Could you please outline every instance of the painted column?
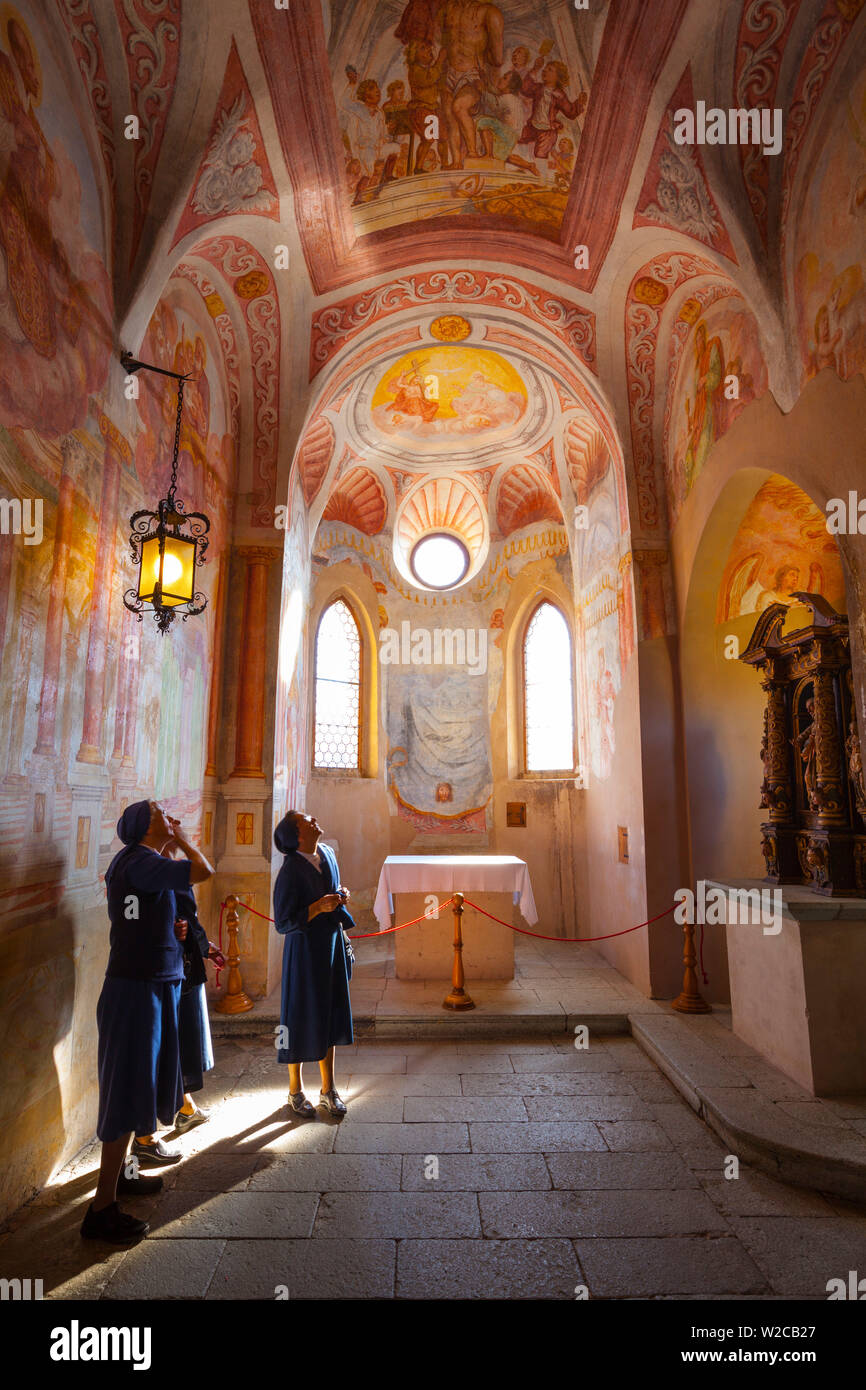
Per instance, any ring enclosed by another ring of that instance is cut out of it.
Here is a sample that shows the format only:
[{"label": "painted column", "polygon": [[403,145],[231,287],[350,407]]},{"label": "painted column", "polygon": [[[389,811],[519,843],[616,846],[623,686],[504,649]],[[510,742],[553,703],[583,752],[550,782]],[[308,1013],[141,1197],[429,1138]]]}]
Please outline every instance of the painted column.
[{"label": "painted column", "polygon": [[263,777],[264,708],[266,675],[267,623],[267,594],[269,565],[276,557],[277,551],[263,547],[240,547],[235,554],[246,562],[243,620],[243,635],[238,682],[235,765],[231,775],[235,777]]},{"label": "painted column", "polygon": [[125,700],[123,740],[121,766],[126,767],[134,767],[135,760],[141,644],[141,625],[133,615],[129,614],[130,626],[125,648],[126,662],[125,680],[126,686],[124,693]]},{"label": "painted column", "polygon": [[226,578],[226,561],[224,557],[219,564],[215,613],[215,623],[212,654],[212,674],[209,700],[207,734],[207,755],[204,776],[217,776],[217,740],[225,640]]},{"label": "painted column", "polygon": [[75,480],[73,470],[76,464],[80,464],[84,454],[83,446],[75,436],[68,436],[61,442],[62,464],[55,524],[55,538],[46,623],[43,673],[35,754],[53,756],[55,749],[55,731],[60,670],[62,657],[62,639],[66,583],[70,547]]},{"label": "painted column", "polygon": [[14,777],[23,775],[22,756],[30,678],[31,657],[37,620],[35,602],[29,594],[22,602],[18,620],[19,637],[15,670],[10,703],[12,714],[7,762],[7,774]]},{"label": "painted column", "polygon": [[122,601],[122,596],[114,590],[114,562],[118,503],[122,462],[131,462],[131,451],[127,442],[109,419],[100,413],[99,427],[105,441],[103,483],[97,536],[88,645],[85,670],[84,714],[82,739],[76,761],[97,764],[103,760],[101,751],[105,678],[110,613],[112,605]]},{"label": "painted column", "polygon": [[10,533],[0,533],[0,664],[2,664],[2,653],[5,646],[5,642],[13,564],[13,549],[15,537]]}]

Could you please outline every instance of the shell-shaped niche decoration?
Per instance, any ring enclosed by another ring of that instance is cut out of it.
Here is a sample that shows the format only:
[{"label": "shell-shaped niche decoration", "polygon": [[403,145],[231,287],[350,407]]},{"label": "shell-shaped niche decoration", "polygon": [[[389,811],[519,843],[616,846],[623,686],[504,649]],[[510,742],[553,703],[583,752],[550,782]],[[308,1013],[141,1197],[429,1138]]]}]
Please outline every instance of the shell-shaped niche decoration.
[{"label": "shell-shaped niche decoration", "polygon": [[523,463],[510,468],[500,482],[497,497],[497,519],[501,532],[506,536],[523,527],[547,520],[562,524],[562,514],[560,506],[547,480],[541,472],[527,464]]},{"label": "shell-shaped niche decoration", "polygon": [[564,436],[564,450],[570,479],[579,503],[586,503],[592,491],[604,478],[610,464],[610,453],[603,435],[594,421],[586,415],[576,415],[569,423]]},{"label": "shell-shaped niche decoration", "polygon": [[388,506],[384,490],[380,481],[371,470],[360,465],[351,469],[340,481],[329,498],[321,520],[342,522],[370,536],[377,534],[383,529],[387,518]]},{"label": "shell-shaped niche decoration", "polygon": [[456,536],[465,546],[471,559],[466,579],[477,573],[486,556],[489,545],[489,531],[485,511],[474,491],[460,478],[429,478],[407,495],[398,512],[394,541],[394,554],[397,565],[404,577],[416,584],[409,567],[409,558],[416,543],[424,536],[437,531]]},{"label": "shell-shaped niche decoration", "polygon": [[320,415],[314,418],[304,436],[298,455],[298,464],[305,503],[309,506],[316,496],[321,486],[332,456],[334,445],[334,433],[328,420]]}]

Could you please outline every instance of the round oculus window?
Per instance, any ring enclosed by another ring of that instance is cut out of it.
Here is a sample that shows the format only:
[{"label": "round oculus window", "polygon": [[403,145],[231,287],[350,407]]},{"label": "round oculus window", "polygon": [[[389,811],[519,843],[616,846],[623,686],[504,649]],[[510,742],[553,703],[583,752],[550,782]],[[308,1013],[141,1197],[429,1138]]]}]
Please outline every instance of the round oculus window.
[{"label": "round oculus window", "polygon": [[470,555],[462,541],[447,533],[430,533],[418,540],[413,547],[409,559],[412,574],[421,585],[430,589],[444,590],[456,587],[465,577],[470,567]]}]

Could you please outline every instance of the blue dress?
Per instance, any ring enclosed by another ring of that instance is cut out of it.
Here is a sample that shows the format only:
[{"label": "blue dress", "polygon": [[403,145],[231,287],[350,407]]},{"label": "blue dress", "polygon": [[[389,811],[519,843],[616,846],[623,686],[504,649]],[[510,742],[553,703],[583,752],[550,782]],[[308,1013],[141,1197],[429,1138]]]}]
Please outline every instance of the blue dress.
[{"label": "blue dress", "polygon": [[208,937],[198,918],[194,893],[191,887],[188,892],[175,890],[176,908],[179,917],[188,921],[189,932],[183,950],[186,963],[184,971],[186,977],[182,985],[178,1014],[179,1047],[184,1091],[190,1093],[202,1089],[204,1073],[214,1068],[214,1062],[206,996],[206,974],[204,962],[208,957],[209,947]]},{"label": "blue dress", "polygon": [[284,936],[280,1023],[286,1031],[280,1039],[288,1044],[278,1048],[277,1059],[280,1063],[322,1060],[331,1046],[346,1046],[354,1042],[349,987],[350,969],[342,929],[355,926],[344,906],[307,920],[307,909],[315,900],[336,891],[340,881],[336,858],[328,846],[318,845],[322,872],[296,850],[286,853],[274,887],[274,911],[276,930]]},{"label": "blue dress", "polygon": [[176,911],[175,893],[190,889],[190,862],[168,860],[144,845],[132,844],[117,853],[105,874],[110,922],[110,952],[106,975],[97,1007],[99,1098],[97,1136],[108,1143],[128,1133],[153,1134],[158,1123],[171,1124],[183,1098],[178,1032],[178,1010],[183,972],[181,947],[174,934]]}]

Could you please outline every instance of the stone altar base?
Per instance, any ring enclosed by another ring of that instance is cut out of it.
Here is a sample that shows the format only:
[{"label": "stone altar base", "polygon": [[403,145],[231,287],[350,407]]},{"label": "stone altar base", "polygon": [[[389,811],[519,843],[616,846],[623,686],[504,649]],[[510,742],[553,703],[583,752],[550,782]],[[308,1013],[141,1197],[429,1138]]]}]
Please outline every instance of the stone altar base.
[{"label": "stone altar base", "polygon": [[[453,905],[441,910],[438,920],[432,918],[395,933],[395,972],[398,979],[451,980],[454,955],[453,948],[454,920]],[[514,935],[510,930],[466,906],[462,917],[463,957],[466,987],[470,994],[473,980],[508,980],[514,978]],[[512,893],[486,893],[472,892],[472,899],[495,916],[520,926],[524,925],[519,909],[512,901]],[[429,893],[394,893],[394,924],[411,920],[423,914],[429,905]],[[438,894],[443,903],[447,898],[448,892]]]},{"label": "stone altar base", "polygon": [[[861,898],[820,899],[806,887],[787,886],[778,890],[782,899],[781,932],[766,935],[760,923],[732,923],[731,902],[728,898],[726,930],[734,1032],[782,1071],[818,1097],[866,1091],[866,927],[866,902]],[[756,879],[707,884],[723,890],[767,888]]]}]

